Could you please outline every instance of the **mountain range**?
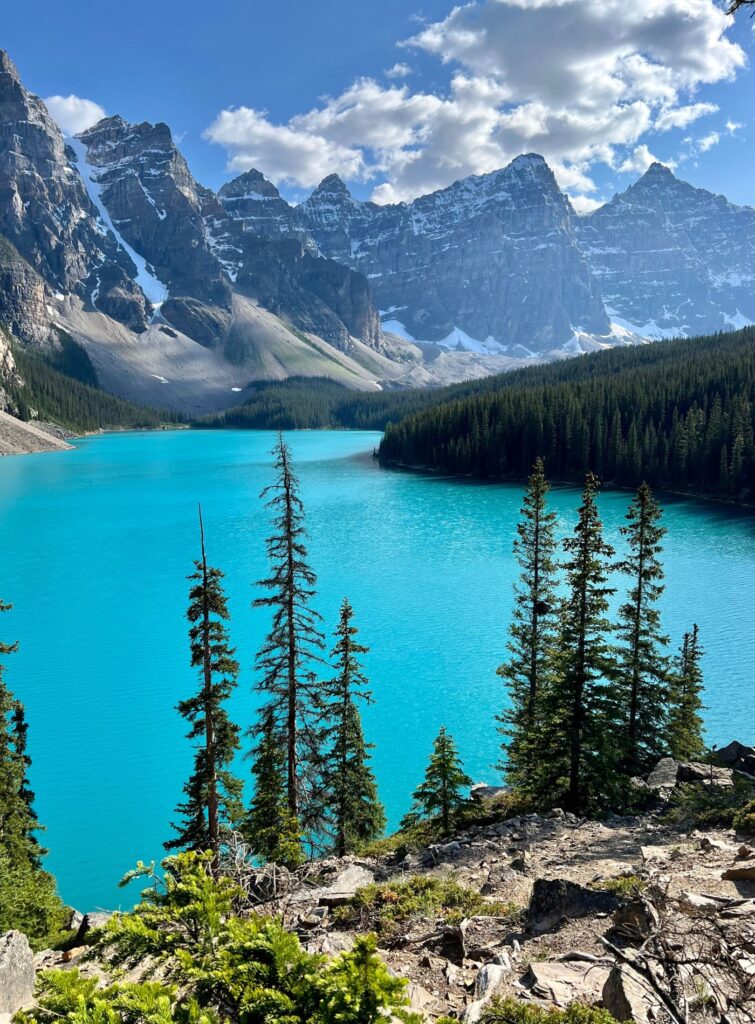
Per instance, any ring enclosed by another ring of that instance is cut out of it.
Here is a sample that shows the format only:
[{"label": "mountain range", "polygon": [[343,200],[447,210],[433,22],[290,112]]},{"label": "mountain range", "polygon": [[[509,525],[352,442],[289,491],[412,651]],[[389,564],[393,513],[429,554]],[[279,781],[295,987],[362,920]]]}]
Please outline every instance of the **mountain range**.
[{"label": "mountain range", "polygon": [[290,205],[260,171],[248,170],[214,192],[195,181],[166,124],[131,124],[117,116],[106,118],[74,138],[65,138],[39,98],[26,90],[9,56],[0,50],[0,321],[21,345],[54,346],[62,330],[85,347],[102,387],[130,399],[196,414],[237,404],[252,380],[323,375],[361,389],[445,383],[604,347],[731,329],[755,321],[755,211],[686,184],[661,164],[653,164],[639,181],[588,216],[578,216],[543,158],[530,153],[489,174],[469,177],[412,202],[385,206],[356,200],[338,177],[331,174],[298,206]]}]

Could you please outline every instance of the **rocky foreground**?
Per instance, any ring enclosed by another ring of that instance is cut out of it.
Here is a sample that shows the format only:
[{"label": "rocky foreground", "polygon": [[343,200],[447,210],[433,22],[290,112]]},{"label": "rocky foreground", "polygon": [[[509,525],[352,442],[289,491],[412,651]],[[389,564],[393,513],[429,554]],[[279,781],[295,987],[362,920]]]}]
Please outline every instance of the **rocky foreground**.
[{"label": "rocky foreground", "polygon": [[[668,802],[678,791],[722,794],[755,783],[755,749],[736,746],[731,768],[663,760],[644,784],[658,801],[653,814],[584,821],[560,810],[496,820],[490,789],[477,795],[489,823],[474,825],[449,840],[411,852],[398,848],[383,856],[322,860],[292,873],[272,866],[250,869],[240,848],[226,865],[248,892],[252,911],[279,914],[311,951],[334,954],[351,947],[358,933],[377,931],[381,954],[393,972],[408,979],[411,1007],[430,1021],[446,1015],[475,1024],[495,997],[506,996],[544,1007],[565,1007],[575,1001],[604,1007],[619,1020],[680,1022],[709,1020],[737,1024],[755,1020],[755,836],[729,828],[692,828],[669,821]],[[33,956],[19,932],[0,936],[0,1017],[31,1001],[35,970],[74,965],[99,975],[103,968],[87,945],[89,930],[102,919],[80,919],[79,936],[67,953],[48,951]]]}]

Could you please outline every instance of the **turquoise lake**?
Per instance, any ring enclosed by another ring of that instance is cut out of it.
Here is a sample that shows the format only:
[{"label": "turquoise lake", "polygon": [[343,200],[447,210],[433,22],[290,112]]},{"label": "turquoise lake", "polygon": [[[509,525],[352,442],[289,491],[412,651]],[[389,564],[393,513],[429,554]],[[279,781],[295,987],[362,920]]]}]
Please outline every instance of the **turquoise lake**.
[{"label": "turquoise lake", "polygon": [[[20,653],[6,658],[8,683],[28,707],[33,789],[63,899],[84,910],[130,905],[139,893],[117,889],[117,880],[139,859],[159,858],[192,754],[174,705],[197,685],[187,657],[187,577],[197,552],[196,502],[203,504],[209,559],[225,571],[233,637],[242,669],[232,713],[245,726],[255,717],[253,658],[270,620],[267,610],[251,610],[255,582],[267,572],[263,541],[270,527],[258,493],[271,479],[269,432],[178,432],[112,434],[78,441],[73,452],[0,459],[0,597],[15,607],[0,619],[3,641],[20,641]],[[519,486],[474,484],[383,470],[370,458],[378,433],[303,432],[289,434],[306,504],[311,560],[319,575],[317,607],[331,632],[342,597],[348,594],[369,653],[366,663],[377,702],[363,714],[382,794],[393,826],[407,808],[438,727],[444,723],[456,738],[468,771],[476,780],[494,782],[499,740],[493,720],[506,698],[495,670],[504,654],[516,567],[510,552],[522,494]],[[754,740],[755,666],[755,517],[722,506],[666,499],[664,626],[676,646],[684,630],[697,620],[705,646],[708,741]],[[606,492],[600,499],[608,537],[620,549],[620,528],[630,495]],[[557,489],[551,494],[562,535],[571,530],[579,497],[574,489]]]}]

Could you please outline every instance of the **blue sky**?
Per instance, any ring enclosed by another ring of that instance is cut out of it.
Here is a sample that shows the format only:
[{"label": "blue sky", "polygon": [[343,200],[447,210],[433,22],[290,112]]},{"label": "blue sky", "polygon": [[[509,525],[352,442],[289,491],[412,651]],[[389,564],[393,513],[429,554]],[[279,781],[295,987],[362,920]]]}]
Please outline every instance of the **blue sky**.
[{"label": "blue sky", "polygon": [[32,13],[18,4],[4,11],[1,44],[15,60],[28,87],[44,97],[74,97],[50,106],[60,121],[77,126],[89,110],[118,113],[130,120],[164,120],[171,126],[197,179],[213,187],[248,166],[257,166],[294,198],[302,197],[326,172],[336,171],[349,181],[355,194],[381,201],[410,198],[468,174],[493,170],[524,150],[542,151],[579,207],[588,209],[636,179],[653,156],[675,165],[678,176],[742,203],[755,204],[753,164],[753,24],[745,14],[733,23],[713,0],[480,0],[455,8],[446,0],[427,0],[416,8],[402,0],[253,3],[137,0],[127,7],[88,0],[35,0]]}]

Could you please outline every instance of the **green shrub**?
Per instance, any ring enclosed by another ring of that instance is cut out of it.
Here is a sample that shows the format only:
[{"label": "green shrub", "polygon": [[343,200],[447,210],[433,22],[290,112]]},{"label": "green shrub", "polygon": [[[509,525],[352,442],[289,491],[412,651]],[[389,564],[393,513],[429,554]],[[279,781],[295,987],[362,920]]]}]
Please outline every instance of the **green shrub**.
[{"label": "green shrub", "polygon": [[485,1009],[479,1024],[616,1024],[615,1019],[608,1011],[578,1003],[573,1003],[565,1009],[546,1008],[509,998],[497,998]]},{"label": "green shrub", "polygon": [[591,888],[598,889],[611,892],[618,896],[632,899],[637,897],[643,893],[647,886],[647,882],[643,879],[636,875],[630,875],[626,876],[621,876],[605,880],[601,880],[590,885]]},{"label": "green shrub", "polygon": [[753,800],[753,784],[741,777],[735,777],[734,786],[726,787],[691,784],[684,785],[674,790],[670,799],[669,806],[664,818],[668,823],[689,828],[730,828],[734,826],[734,820],[737,813]]},{"label": "green shrub", "polygon": [[736,811],[733,817],[732,824],[736,831],[749,834],[755,834],[755,800],[751,800]]},{"label": "green shrub", "polygon": [[43,870],[34,868],[29,865],[11,866],[6,856],[0,852],[0,934],[11,929],[16,929],[26,934],[33,948],[37,950],[61,945],[72,935],[67,926],[70,919],[70,911],[65,906],[58,895],[53,877]]},{"label": "green shrub", "polygon": [[38,992],[39,1007],[18,1016],[17,1024],[213,1024],[222,1020],[241,1020],[246,1024],[378,1024],[389,1017],[411,1024],[419,1024],[418,1018],[406,1010],[405,981],[392,976],[377,954],[375,936],[359,936],[353,949],[331,960],[308,953],[278,919],[254,914],[242,917],[237,912],[244,895],[231,880],[211,877],[211,854],[184,853],[163,862],[164,879],[144,864],[126,878],[145,877],[151,882],[134,912],[114,916],[101,934],[100,954],[118,965],[150,965],[161,981],[146,980],[136,985],[100,984],[70,971],[45,973]]},{"label": "green shrub", "polygon": [[379,934],[391,934],[403,923],[413,918],[442,918],[449,922],[480,914],[510,917],[514,922],[521,910],[512,904],[488,903],[477,890],[463,887],[450,877],[419,875],[394,881],[373,884],[360,888],[348,904],[335,910],[335,920],[342,924],[359,924],[363,927],[374,928]]}]

